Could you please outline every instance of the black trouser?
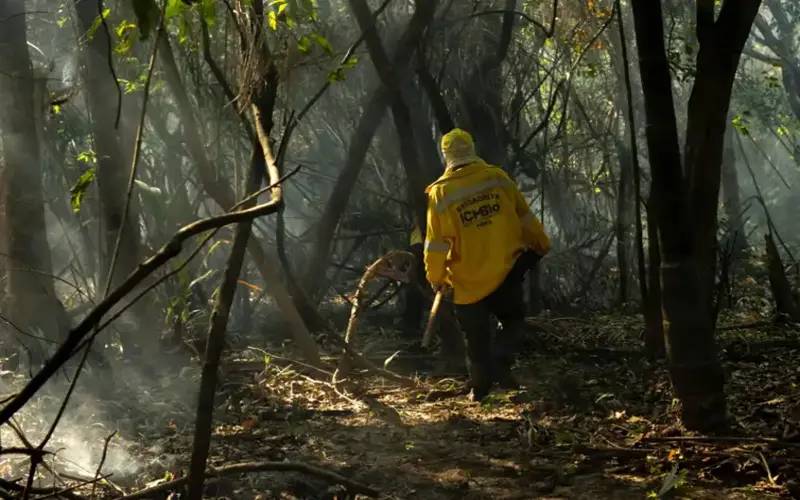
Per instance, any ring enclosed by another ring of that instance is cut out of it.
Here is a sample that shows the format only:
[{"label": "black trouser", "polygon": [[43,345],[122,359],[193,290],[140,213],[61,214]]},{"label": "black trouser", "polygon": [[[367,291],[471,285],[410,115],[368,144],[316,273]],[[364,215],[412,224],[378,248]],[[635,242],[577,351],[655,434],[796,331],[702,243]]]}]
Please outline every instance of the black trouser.
[{"label": "black trouser", "polygon": [[[525,306],[524,302],[523,281],[525,273],[538,260],[537,256],[527,253],[521,256],[498,289],[477,303],[465,305],[456,305],[456,313],[462,330],[466,338],[471,386],[477,391],[487,392],[493,383],[510,374],[524,327]],[[494,344],[491,335],[491,319],[493,315],[501,324],[502,330],[498,332]]]}]

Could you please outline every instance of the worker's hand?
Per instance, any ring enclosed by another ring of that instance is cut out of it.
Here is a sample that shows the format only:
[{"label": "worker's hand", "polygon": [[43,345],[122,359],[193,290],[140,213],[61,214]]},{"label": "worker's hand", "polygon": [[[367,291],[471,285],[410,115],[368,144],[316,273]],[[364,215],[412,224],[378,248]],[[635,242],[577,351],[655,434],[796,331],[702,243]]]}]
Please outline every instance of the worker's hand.
[{"label": "worker's hand", "polygon": [[434,293],[437,293],[446,289],[446,285],[443,283],[439,283],[435,284],[431,284],[431,287]]}]

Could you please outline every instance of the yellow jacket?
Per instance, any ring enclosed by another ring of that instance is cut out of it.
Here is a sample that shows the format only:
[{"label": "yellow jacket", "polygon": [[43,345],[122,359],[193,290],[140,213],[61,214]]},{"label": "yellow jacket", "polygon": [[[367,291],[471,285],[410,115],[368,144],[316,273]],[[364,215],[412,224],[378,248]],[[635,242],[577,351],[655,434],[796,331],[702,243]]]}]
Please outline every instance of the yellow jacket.
[{"label": "yellow jacket", "polygon": [[543,256],[549,251],[550,241],[540,221],[534,216],[516,185],[502,169],[478,161],[454,169],[450,168],[435,182],[426,189],[428,195],[427,230],[424,257],[427,279],[434,286],[446,284],[453,288],[455,304],[470,304],[480,301],[498,288],[512,268],[518,256],[527,248]]}]

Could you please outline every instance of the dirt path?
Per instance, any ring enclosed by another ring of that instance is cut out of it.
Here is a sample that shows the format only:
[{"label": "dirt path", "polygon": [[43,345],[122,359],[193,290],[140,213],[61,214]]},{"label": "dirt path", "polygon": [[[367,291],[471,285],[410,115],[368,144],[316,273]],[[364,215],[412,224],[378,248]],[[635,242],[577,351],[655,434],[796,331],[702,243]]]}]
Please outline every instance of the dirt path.
[{"label": "dirt path", "polygon": [[[454,499],[459,498],[656,498],[660,491],[682,498],[776,498],[789,495],[797,475],[793,465],[800,461],[800,449],[755,442],[648,442],[682,434],[664,369],[636,354],[632,323],[615,320],[603,325],[573,322],[561,327],[565,333],[553,346],[526,352],[516,371],[524,389],[496,392],[480,405],[457,393],[462,380],[427,378],[420,373],[421,389],[410,390],[375,379],[361,382],[365,393],[381,403],[380,409],[362,404],[363,398],[335,391],[331,385],[310,377],[299,366],[261,356],[230,361],[227,372],[242,379],[226,396],[227,410],[216,433],[213,460],[216,465],[252,460],[281,460],[302,461],[329,468],[377,488],[388,498]],[[784,432],[769,419],[753,415],[754,400],[767,401],[768,409],[786,421],[793,410],[790,390],[798,373],[791,364],[797,351],[783,349],[758,355],[764,362],[728,360],[732,411],[742,425],[735,434],[781,438]],[[222,481],[216,494],[229,498],[335,498],[337,488],[296,474],[255,475]],[[173,435],[168,446],[176,451],[188,447],[188,434]],[[372,349],[388,352],[398,345],[390,337],[372,342]],[[612,339],[597,348],[596,338]],[[782,385],[768,386],[781,376]]]}]

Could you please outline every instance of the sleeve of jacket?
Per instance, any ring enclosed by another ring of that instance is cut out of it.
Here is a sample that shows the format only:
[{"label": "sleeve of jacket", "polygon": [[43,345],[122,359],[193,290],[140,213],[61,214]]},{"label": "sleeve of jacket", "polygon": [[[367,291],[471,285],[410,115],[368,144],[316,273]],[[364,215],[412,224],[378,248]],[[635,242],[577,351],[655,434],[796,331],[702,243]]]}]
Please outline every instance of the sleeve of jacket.
[{"label": "sleeve of jacket", "polygon": [[549,252],[551,243],[549,237],[545,232],[544,227],[540,220],[534,215],[524,197],[514,182],[509,178],[512,195],[515,205],[515,210],[521,222],[524,243],[539,255],[544,256]]},{"label": "sleeve of jacket", "polygon": [[452,235],[449,226],[446,213],[437,212],[435,192],[430,192],[428,197],[427,222],[427,227],[424,251],[424,261],[427,281],[434,286],[446,284],[447,274],[446,265],[452,239]]}]

